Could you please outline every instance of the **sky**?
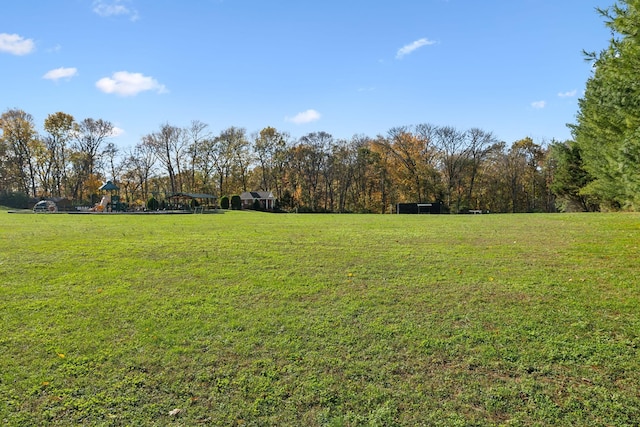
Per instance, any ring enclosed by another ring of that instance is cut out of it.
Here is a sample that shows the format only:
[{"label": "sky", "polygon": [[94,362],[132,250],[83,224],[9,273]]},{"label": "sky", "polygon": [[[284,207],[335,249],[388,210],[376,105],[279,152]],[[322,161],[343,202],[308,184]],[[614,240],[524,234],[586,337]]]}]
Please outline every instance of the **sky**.
[{"label": "sky", "polygon": [[582,51],[599,51],[606,47],[611,36],[596,8],[608,8],[615,0],[24,0],[3,2],[0,18],[0,111],[18,108],[32,115],[40,133],[47,115],[60,111],[73,115],[77,121],[87,118],[108,120],[116,127],[111,142],[124,149],[136,146],[144,135],[158,131],[164,123],[186,128],[194,120],[206,123],[213,136],[232,126],[245,128],[248,136],[270,125],[296,139],[313,132],[327,132],[337,139],[384,135],[393,127],[425,123],[465,130],[479,128],[510,144],[528,136],[541,143],[572,138],[566,124],[574,122],[591,68]]}]

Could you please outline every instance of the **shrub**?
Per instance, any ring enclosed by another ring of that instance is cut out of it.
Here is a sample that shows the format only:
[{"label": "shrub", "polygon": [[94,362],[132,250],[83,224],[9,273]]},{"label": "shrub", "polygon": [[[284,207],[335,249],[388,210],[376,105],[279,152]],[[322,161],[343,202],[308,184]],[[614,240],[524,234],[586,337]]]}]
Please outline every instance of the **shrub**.
[{"label": "shrub", "polygon": [[149,198],[146,204],[147,209],[150,210],[154,210],[152,211],[158,210],[159,206],[159,202],[153,197],[152,197],[150,198]]},{"label": "shrub", "polygon": [[27,209],[29,204],[29,200],[28,196],[24,193],[16,192],[0,192],[0,205],[3,205],[7,207],[19,209]]},{"label": "shrub", "polygon": [[223,196],[220,200],[220,207],[223,209],[229,209],[230,202],[228,196]]},{"label": "shrub", "polygon": [[233,210],[241,210],[242,206],[242,202],[240,196],[238,195],[233,195],[231,198],[231,206]]},{"label": "shrub", "polygon": [[295,206],[295,202],[294,198],[290,192],[289,190],[285,190],[284,194],[282,196],[282,200],[278,201],[280,210],[281,209],[288,210],[293,210]]},{"label": "shrub", "polygon": [[255,210],[259,211],[263,210],[262,204],[258,199],[254,199],[253,206],[252,204],[252,209]]}]

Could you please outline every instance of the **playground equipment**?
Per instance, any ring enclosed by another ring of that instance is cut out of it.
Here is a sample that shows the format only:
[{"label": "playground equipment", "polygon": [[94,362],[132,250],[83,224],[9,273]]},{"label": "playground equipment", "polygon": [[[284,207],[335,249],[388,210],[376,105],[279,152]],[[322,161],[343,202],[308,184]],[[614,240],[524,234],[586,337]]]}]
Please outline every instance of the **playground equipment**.
[{"label": "playground equipment", "polygon": [[42,200],[38,202],[34,205],[33,211],[36,213],[54,213],[58,211],[57,206],[54,201],[46,200]]},{"label": "playground equipment", "polygon": [[103,196],[99,204],[98,202],[94,207],[89,210],[92,212],[104,212],[107,208],[110,202],[110,195],[107,195]]},{"label": "playground equipment", "polygon": [[125,205],[121,202],[118,193],[119,189],[112,181],[108,181],[100,187],[99,186],[99,190],[110,192],[103,196],[101,202],[95,206],[95,211],[103,212],[108,211],[116,212],[125,210]]}]

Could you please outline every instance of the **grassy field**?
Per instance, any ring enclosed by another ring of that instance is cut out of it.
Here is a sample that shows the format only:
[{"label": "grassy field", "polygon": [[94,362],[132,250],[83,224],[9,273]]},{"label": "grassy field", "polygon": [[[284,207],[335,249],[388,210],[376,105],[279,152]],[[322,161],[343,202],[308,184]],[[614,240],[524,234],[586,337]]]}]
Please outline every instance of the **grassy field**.
[{"label": "grassy field", "polygon": [[0,213],[0,423],[7,425],[83,425],[410,426],[559,425],[632,426],[640,421],[640,292],[638,276],[640,256],[640,214],[477,215],[473,216],[281,215],[234,211],[219,215],[33,215]]}]

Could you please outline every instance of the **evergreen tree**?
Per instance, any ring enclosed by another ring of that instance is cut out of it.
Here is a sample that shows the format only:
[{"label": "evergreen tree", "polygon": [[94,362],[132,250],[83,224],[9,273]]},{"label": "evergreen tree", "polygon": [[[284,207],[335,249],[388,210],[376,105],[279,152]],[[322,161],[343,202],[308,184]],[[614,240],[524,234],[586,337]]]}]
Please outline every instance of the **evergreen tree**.
[{"label": "evergreen tree", "polygon": [[584,169],[594,178],[580,190],[580,194],[596,198],[604,206],[637,210],[640,206],[640,126],[640,84],[637,77],[637,71],[640,67],[640,0],[623,0],[608,9],[599,10],[614,35],[607,49],[597,54],[588,54],[588,58],[593,61],[593,73],[587,84],[584,97],[579,101],[579,110],[577,124],[573,126],[573,132],[577,146],[582,156]]},{"label": "evergreen tree", "polygon": [[598,209],[597,202],[588,196],[581,193],[581,190],[593,180],[589,173],[584,168],[581,153],[579,147],[572,141],[568,141],[564,143],[553,141],[549,150],[549,162],[552,168],[553,179],[550,185],[551,191],[558,197],[559,207],[562,211],[593,211]]}]

